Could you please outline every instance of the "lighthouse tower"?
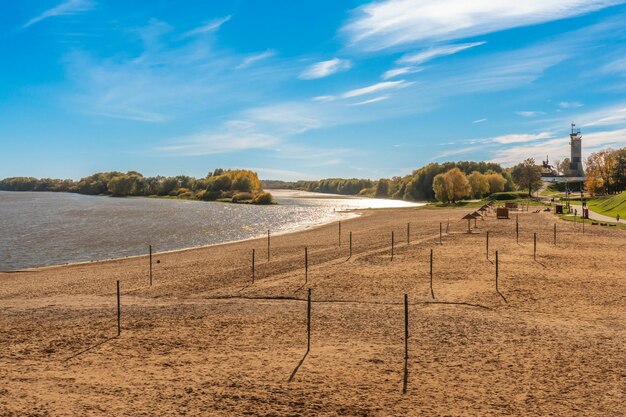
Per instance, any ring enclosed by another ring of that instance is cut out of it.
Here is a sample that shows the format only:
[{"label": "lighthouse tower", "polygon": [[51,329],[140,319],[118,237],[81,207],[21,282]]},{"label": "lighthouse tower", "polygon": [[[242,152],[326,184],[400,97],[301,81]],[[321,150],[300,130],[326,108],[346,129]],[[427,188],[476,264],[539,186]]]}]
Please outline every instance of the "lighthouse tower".
[{"label": "lighthouse tower", "polygon": [[575,129],[575,125],[573,122],[571,125],[570,142],[571,151],[570,166],[570,175],[573,177],[584,177],[584,170],[582,164],[582,136],[579,129]]}]

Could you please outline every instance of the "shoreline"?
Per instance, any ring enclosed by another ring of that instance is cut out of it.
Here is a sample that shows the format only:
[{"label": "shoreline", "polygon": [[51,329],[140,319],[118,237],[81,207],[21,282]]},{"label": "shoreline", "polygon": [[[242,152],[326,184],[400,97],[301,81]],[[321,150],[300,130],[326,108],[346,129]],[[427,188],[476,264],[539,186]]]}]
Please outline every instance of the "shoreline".
[{"label": "shoreline", "polygon": [[[140,258],[149,256],[147,253],[145,254],[130,255],[123,257],[109,258],[96,260],[80,261],[23,268],[12,270],[0,270],[0,274],[13,274],[39,272],[67,267],[92,265],[115,262]],[[335,219],[331,221],[302,226],[294,229],[275,233],[270,235],[273,237],[299,233],[326,226],[335,222],[359,218],[363,216],[362,211],[369,210],[381,210],[379,209],[357,209],[337,213],[344,213],[349,215],[340,220]],[[155,252],[152,252],[153,256],[158,255],[179,253],[209,248],[224,245],[234,244],[251,241],[264,238],[264,234],[253,237],[209,244]],[[391,211],[399,208],[387,208]]]}]

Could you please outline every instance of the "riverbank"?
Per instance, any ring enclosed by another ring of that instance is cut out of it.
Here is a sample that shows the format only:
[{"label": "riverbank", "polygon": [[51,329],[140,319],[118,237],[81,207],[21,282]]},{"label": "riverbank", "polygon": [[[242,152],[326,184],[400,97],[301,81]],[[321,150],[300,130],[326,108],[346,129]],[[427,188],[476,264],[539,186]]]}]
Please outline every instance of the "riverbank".
[{"label": "riverbank", "polygon": [[[470,234],[466,234],[467,222],[460,220],[468,209],[401,208],[363,211],[361,217],[342,221],[341,247],[337,223],[272,238],[269,262],[264,238],[154,256],[152,288],[148,286],[147,256],[10,274],[0,273],[0,378],[6,382],[0,390],[0,414],[210,414],[425,415],[622,415],[626,334],[623,318],[626,306],[622,259],[626,244],[626,233],[610,228],[587,230],[583,236],[578,224],[558,221],[557,246],[552,243],[555,218],[551,213],[520,212],[520,243],[515,242],[515,220],[498,220],[491,214]],[[410,306],[407,394],[402,396],[404,373],[404,294],[408,294]],[[312,289],[311,348],[291,382],[287,382],[306,352],[306,289]],[[116,337],[115,281],[121,280],[122,334]],[[495,250],[499,251],[499,294],[494,290]],[[429,284],[429,256],[433,249],[433,294]],[[257,259],[254,284],[250,271],[253,248]],[[533,260],[533,233],[538,233],[538,256]],[[309,272],[305,283],[304,248],[308,250]],[[489,260],[485,255],[486,230],[490,232]],[[391,261],[391,231],[395,238],[394,257]],[[349,259],[350,231],[354,252]]]}]

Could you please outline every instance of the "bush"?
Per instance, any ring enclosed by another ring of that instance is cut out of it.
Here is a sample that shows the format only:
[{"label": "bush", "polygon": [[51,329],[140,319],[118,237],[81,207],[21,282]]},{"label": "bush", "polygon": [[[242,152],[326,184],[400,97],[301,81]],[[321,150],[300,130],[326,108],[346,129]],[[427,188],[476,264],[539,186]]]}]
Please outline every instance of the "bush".
[{"label": "bush", "polygon": [[500,200],[515,200],[521,198],[527,197],[527,192],[523,191],[519,192],[507,192],[493,193],[490,197],[491,199]]},{"label": "bush", "polygon": [[232,202],[236,202],[235,203],[243,201],[251,201],[255,198],[254,197],[251,193],[247,192],[237,192],[232,198]]},{"label": "bush", "polygon": [[214,201],[220,198],[221,192],[219,191],[212,191],[206,190],[204,194],[203,195],[203,200],[206,201]]},{"label": "bush", "polygon": [[265,192],[261,192],[255,196],[253,200],[253,204],[267,205],[273,203],[273,196],[269,193]]}]

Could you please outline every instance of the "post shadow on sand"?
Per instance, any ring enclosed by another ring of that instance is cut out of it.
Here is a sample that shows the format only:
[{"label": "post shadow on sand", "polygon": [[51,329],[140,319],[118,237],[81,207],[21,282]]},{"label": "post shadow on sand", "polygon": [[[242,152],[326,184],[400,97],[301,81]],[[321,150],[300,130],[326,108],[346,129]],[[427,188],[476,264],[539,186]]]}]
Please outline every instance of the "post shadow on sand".
[{"label": "post shadow on sand", "polygon": [[63,360],[63,362],[67,362],[90,351],[95,349],[109,342],[119,338],[118,334],[117,336],[112,336],[105,339],[86,348],[70,356]]},{"label": "post shadow on sand", "polygon": [[310,351],[311,333],[311,293],[311,289],[308,289],[307,310],[307,349],[304,355],[293,371],[288,381],[288,382],[292,382],[294,380],[297,373],[299,369],[304,362],[308,355]]}]

